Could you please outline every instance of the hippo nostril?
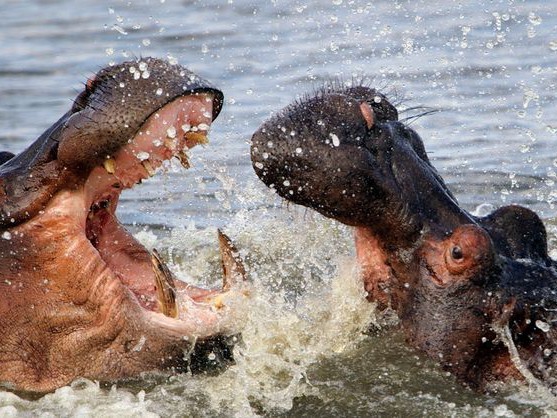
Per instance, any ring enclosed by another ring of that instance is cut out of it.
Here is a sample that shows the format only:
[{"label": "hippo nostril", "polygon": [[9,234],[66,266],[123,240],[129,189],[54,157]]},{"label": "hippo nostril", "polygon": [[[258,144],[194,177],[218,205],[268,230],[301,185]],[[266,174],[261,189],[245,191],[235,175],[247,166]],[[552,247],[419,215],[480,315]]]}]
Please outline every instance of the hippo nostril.
[{"label": "hippo nostril", "polygon": [[464,257],[463,252],[461,247],[457,245],[456,245],[452,247],[451,252],[451,256],[453,259],[454,260],[459,261],[463,259]]}]

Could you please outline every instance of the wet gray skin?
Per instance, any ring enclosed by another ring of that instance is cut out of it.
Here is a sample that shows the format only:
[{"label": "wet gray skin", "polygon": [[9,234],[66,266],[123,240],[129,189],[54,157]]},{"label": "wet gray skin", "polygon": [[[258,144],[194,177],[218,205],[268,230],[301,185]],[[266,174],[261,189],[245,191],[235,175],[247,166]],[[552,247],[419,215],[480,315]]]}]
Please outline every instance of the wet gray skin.
[{"label": "wet gray skin", "polygon": [[156,59],[146,58],[105,68],[89,80],[69,111],[25,150],[16,156],[9,153],[0,153],[0,279],[0,384],[11,389],[38,392],[50,391],[80,377],[99,380],[135,378],[146,372],[168,370],[175,372],[216,370],[232,361],[231,348],[241,325],[233,307],[247,295],[240,287],[245,273],[232,242],[220,232],[219,237],[225,279],[223,289],[206,290],[176,281],[158,253],[149,251],[124,229],[115,215],[121,191],[151,177],[165,160],[176,157],[188,168],[186,150],[207,140],[208,127],[221,111],[223,95],[217,88],[185,68]]},{"label": "wet gray skin", "polygon": [[420,136],[411,128],[398,120],[398,112],[385,96],[374,89],[363,86],[330,86],[287,107],[262,125],[252,137],[251,157],[254,169],[261,180],[285,199],[311,208],[326,216],[355,227],[356,247],[363,283],[370,299],[383,309],[391,307],[398,313],[402,330],[410,344],[425,352],[467,384],[484,390],[489,382],[512,379],[538,381],[552,387],[556,384],[557,373],[554,368],[557,339],[552,324],[557,306],[557,280],[556,263],[548,256],[545,227],[538,216],[528,209],[517,206],[504,207],[483,218],[476,217],[461,208],[428,158]]}]

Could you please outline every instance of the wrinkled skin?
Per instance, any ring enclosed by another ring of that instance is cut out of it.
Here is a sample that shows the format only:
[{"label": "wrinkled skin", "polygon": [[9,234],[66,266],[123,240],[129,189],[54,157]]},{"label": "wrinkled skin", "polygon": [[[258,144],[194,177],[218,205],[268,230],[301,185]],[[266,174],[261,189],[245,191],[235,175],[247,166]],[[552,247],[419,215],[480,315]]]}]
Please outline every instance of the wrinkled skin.
[{"label": "wrinkled skin", "polygon": [[398,121],[397,109],[379,91],[363,86],[348,87],[331,86],[289,106],[261,126],[253,136],[251,153],[254,169],[263,182],[284,198],[354,227],[357,258],[368,299],[377,303],[380,309],[392,308],[398,313],[401,327],[410,343],[427,354],[472,387],[484,389],[489,382],[516,379],[556,386],[557,372],[554,367],[557,342],[555,328],[551,325],[555,318],[557,282],[556,263],[548,256],[545,227],[536,214],[521,206],[506,206],[483,218],[473,216],[461,208],[428,158],[420,136],[410,127]]},{"label": "wrinkled skin", "polygon": [[[0,181],[0,349],[0,384],[16,390],[46,392],[66,384],[79,377],[103,380],[113,380],[134,377],[143,372],[162,370],[183,371],[199,366],[212,350],[224,360],[230,360],[230,348],[224,337],[238,333],[237,316],[232,308],[243,293],[235,287],[234,277],[244,272],[230,271],[234,264],[232,247],[225,248],[223,264],[229,280],[223,290],[205,290],[174,281],[162,260],[154,263],[155,258],[123,228],[114,214],[121,191],[151,176],[164,160],[177,156],[184,162],[184,150],[204,141],[207,128],[220,111],[223,97],[221,92],[185,68],[155,59],[141,59],[106,68],[90,79],[70,110],[17,157],[1,152]],[[229,245],[221,235],[221,245]]]}]

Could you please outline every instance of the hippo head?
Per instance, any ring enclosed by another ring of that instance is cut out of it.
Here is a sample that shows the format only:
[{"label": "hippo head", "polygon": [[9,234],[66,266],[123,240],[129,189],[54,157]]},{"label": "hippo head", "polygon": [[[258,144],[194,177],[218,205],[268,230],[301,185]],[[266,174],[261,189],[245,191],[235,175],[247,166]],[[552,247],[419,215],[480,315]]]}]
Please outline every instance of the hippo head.
[{"label": "hippo head", "polygon": [[232,306],[243,299],[245,293],[236,282],[243,277],[243,269],[232,245],[222,233],[220,238],[226,282],[223,290],[203,290],[175,280],[157,251],[150,253],[125,230],[115,216],[120,193],[154,174],[162,162],[176,156],[187,168],[187,150],[207,140],[207,129],[222,107],[223,95],[219,90],[187,69],[155,59],[141,59],[106,68],[90,79],[70,110],[23,152],[15,157],[3,152],[0,170],[0,356],[0,383],[16,389],[35,391],[48,391],[82,377],[105,380],[133,377],[145,371],[170,369],[175,371],[188,370],[201,363],[199,353],[220,347],[226,352],[225,336],[237,334],[238,318]]},{"label": "hippo head", "polygon": [[412,128],[398,120],[398,111],[380,91],[364,86],[330,86],[287,107],[262,125],[253,136],[251,154],[255,171],[262,181],[285,199],[308,207],[355,228],[356,250],[368,299],[383,309],[389,307],[398,313],[401,326],[409,342],[426,353],[471,386],[482,387],[489,381],[510,378],[528,378],[548,380],[546,369],[551,362],[556,341],[554,332],[534,324],[551,324],[557,279],[554,262],[548,257],[545,230],[541,220],[530,210],[516,206],[503,207],[485,218],[476,218],[461,208],[429,160],[420,137]]}]

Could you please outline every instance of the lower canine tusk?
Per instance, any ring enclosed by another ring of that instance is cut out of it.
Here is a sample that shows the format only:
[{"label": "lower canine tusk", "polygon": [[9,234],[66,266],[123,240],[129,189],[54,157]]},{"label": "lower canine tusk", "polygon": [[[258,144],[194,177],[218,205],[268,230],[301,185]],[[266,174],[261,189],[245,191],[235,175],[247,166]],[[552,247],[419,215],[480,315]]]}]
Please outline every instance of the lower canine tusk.
[{"label": "lower canine tusk", "polygon": [[238,251],[228,236],[218,229],[218,235],[221,258],[223,273],[223,291],[228,291],[234,284],[246,280],[246,271]]},{"label": "lower canine tusk", "polygon": [[176,290],[173,275],[156,250],[154,248],[151,258],[154,274],[155,272],[155,279],[157,294],[157,298],[161,312],[168,317],[177,318],[178,316],[178,309],[176,299]]}]

